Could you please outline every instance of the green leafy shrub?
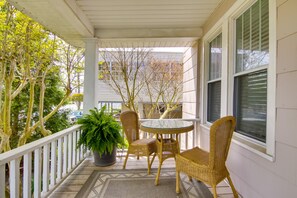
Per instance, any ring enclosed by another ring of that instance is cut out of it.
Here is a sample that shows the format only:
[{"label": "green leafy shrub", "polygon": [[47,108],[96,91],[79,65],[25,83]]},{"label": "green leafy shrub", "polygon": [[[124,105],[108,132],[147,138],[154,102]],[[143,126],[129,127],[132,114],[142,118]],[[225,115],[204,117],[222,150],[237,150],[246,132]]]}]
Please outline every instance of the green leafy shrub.
[{"label": "green leafy shrub", "polygon": [[90,114],[84,114],[82,118],[78,119],[78,124],[81,124],[82,133],[78,142],[78,146],[85,145],[89,149],[98,152],[100,156],[106,152],[111,154],[115,146],[125,146],[124,139],[121,133],[121,125],[115,120],[111,114],[105,113],[106,105],[100,111],[96,108],[89,110]]}]

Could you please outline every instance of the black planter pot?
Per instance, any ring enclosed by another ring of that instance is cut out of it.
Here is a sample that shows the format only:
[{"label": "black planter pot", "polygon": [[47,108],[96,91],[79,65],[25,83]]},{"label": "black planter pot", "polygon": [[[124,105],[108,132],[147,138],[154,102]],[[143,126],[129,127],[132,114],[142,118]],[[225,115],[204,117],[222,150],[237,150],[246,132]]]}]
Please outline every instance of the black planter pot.
[{"label": "black planter pot", "polygon": [[104,153],[100,156],[97,151],[92,152],[94,153],[94,162],[96,166],[105,167],[105,166],[109,166],[115,164],[116,160],[116,154],[117,148],[115,147],[110,155],[110,153]]}]

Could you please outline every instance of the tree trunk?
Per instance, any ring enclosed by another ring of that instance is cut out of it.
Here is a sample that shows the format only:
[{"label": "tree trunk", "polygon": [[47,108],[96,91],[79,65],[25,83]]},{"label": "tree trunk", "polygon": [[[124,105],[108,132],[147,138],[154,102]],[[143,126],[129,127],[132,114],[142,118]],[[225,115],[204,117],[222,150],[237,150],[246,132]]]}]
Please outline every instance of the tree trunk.
[{"label": "tree trunk", "polygon": [[33,108],[34,103],[35,89],[36,80],[32,78],[30,80],[30,93],[27,116],[26,120],[26,124],[24,128],[23,132],[18,142],[18,147],[25,144],[27,140],[31,135],[32,132],[31,127],[31,123]]},{"label": "tree trunk", "polygon": [[5,82],[5,91],[3,111],[3,128],[4,138],[3,136],[1,141],[0,148],[0,153],[4,151],[4,152],[9,150],[11,149],[10,146],[9,140],[12,133],[11,124],[11,108],[12,98],[11,100],[12,92],[12,82],[14,78],[14,73],[16,65],[15,61],[13,61],[10,66],[10,69],[8,75],[6,75]]},{"label": "tree trunk", "polygon": [[42,78],[40,85],[40,92],[39,109],[39,115],[40,127],[42,135],[45,136],[50,135],[51,133],[50,131],[45,129],[44,122],[45,122],[44,119],[43,115],[44,107],[44,99],[45,89],[46,89],[44,81],[45,81],[46,72],[45,72]]}]

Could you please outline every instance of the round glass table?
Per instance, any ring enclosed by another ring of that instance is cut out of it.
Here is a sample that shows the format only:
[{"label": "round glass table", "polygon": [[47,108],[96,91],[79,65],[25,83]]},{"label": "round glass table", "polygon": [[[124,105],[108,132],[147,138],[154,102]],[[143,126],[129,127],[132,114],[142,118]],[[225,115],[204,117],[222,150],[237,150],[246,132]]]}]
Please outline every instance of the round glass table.
[{"label": "round glass table", "polygon": [[168,120],[158,119],[154,120],[153,120],[142,122],[140,128],[143,131],[150,133],[156,134],[157,144],[157,153],[159,160],[159,164],[158,171],[155,182],[155,186],[159,184],[159,179],[161,168],[163,161],[167,159],[172,157],[175,158],[175,155],[180,152],[178,138],[179,134],[191,131],[195,128],[192,122],[180,120]]}]

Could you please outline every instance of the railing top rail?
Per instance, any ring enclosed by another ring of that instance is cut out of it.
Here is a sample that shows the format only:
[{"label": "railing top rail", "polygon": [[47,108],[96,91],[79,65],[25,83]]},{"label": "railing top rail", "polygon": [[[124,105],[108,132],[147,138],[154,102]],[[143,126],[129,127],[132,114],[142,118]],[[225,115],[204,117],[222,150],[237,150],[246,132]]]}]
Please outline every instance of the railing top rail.
[{"label": "railing top rail", "polygon": [[45,137],[30,143],[26,144],[22,146],[6,152],[1,154],[0,155],[0,165],[2,165],[11,161],[12,160],[20,157],[27,153],[34,151],[34,150],[52,142],[53,141],[65,136],[66,135],[74,131],[74,130],[78,130],[80,127],[80,125],[76,125],[69,128],[65,129],[61,131]]}]

